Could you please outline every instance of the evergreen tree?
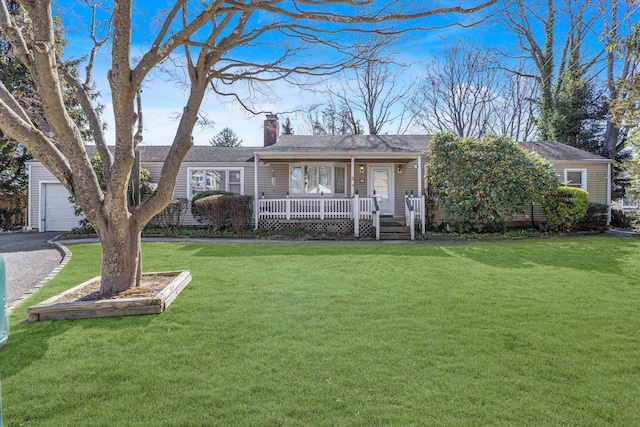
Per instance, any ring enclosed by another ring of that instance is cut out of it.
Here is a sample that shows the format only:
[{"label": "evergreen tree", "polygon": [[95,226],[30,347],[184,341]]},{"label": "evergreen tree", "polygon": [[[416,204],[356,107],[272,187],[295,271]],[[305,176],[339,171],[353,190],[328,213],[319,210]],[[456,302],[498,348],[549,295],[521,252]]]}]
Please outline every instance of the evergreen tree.
[{"label": "evergreen tree", "polygon": [[[28,70],[13,54],[10,43],[4,38],[0,38],[0,80],[9,91],[16,94],[16,98],[28,114],[35,117],[37,122],[44,128],[48,126],[41,115],[40,99]],[[11,195],[26,194],[28,189],[28,177],[25,162],[33,158],[32,154],[18,141],[10,139],[0,131],[0,193]],[[76,100],[71,96],[71,92],[67,85],[63,85],[66,108],[87,142],[91,139],[88,126]],[[59,19],[55,19],[56,48],[61,58],[62,51],[66,43],[63,30]],[[8,0],[7,5],[8,10],[15,15],[24,13],[16,0]],[[80,61],[69,61],[64,64],[73,74],[77,74],[77,67]]]},{"label": "evergreen tree", "polygon": [[[25,163],[33,157],[19,142],[12,140],[0,131],[0,193],[11,194],[26,194],[28,178]],[[33,84],[25,67],[11,55],[11,45],[4,39],[0,38],[0,80],[10,92],[19,93],[22,102],[36,108],[38,107],[37,101],[34,96]],[[17,13],[20,9],[15,1],[9,1],[7,7],[13,13]]]},{"label": "evergreen tree", "polygon": [[587,151],[597,154],[606,155],[606,147],[602,146],[604,133],[606,128],[608,108],[604,98],[597,96],[593,83],[587,80],[580,69],[570,69],[564,73],[558,86],[553,107],[549,118],[548,125],[550,139]]},{"label": "evergreen tree", "polygon": [[237,147],[242,144],[242,140],[239,140],[237,136],[233,130],[227,127],[226,127],[221,131],[209,141],[212,146],[221,147]]},{"label": "evergreen tree", "polygon": [[293,135],[294,133],[293,127],[289,118],[287,117],[284,122],[283,124],[282,131],[281,135]]}]

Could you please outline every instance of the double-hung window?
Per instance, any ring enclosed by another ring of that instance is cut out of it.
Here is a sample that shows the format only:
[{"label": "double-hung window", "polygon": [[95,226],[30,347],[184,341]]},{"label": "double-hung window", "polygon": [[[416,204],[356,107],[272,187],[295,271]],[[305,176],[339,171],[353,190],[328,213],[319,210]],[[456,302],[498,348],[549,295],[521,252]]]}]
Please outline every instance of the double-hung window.
[{"label": "double-hung window", "polygon": [[243,173],[242,169],[218,168],[195,168],[188,169],[189,181],[189,192],[190,198],[201,191],[220,190],[230,192],[237,194],[243,194],[243,186],[242,179]]},{"label": "double-hung window", "polygon": [[586,191],[587,187],[587,173],[586,169],[565,169],[564,174],[564,180],[567,186],[573,187],[580,188]]},{"label": "double-hung window", "polygon": [[289,194],[294,195],[345,195],[346,169],[343,165],[325,164],[295,164],[290,166]]}]

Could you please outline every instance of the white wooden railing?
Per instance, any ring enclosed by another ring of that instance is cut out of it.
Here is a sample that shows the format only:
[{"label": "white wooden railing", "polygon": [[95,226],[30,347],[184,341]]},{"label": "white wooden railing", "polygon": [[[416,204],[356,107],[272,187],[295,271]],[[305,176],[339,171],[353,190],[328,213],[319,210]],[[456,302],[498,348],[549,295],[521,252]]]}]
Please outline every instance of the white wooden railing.
[{"label": "white wooden railing", "polygon": [[287,198],[283,199],[259,199],[259,219],[284,219],[288,220],[293,219],[348,219],[352,218],[351,199],[339,198],[315,198],[311,199],[301,198]]},{"label": "white wooden railing", "polygon": [[[379,239],[380,227],[380,211],[374,197],[361,197],[357,194],[352,198],[295,198],[289,197],[281,199],[268,199],[262,198],[258,199],[256,225],[257,229],[259,219],[308,220],[343,219],[354,219],[354,235],[359,238],[360,226],[360,220],[373,220],[373,226],[376,231],[376,239]],[[405,213],[407,225],[411,227],[413,240],[415,234],[414,230],[416,218],[420,219],[423,233],[425,229],[424,197],[414,197],[406,196]]]},{"label": "white wooden railing", "polygon": [[421,232],[425,234],[426,224],[425,205],[425,201],[424,196],[418,197],[414,197],[412,193],[411,196],[405,194],[405,217],[407,226],[411,226],[412,238],[413,240],[414,236],[414,232],[415,220],[418,219],[420,220],[421,228]]},{"label": "white wooden railing", "polygon": [[410,200],[408,196],[405,195],[405,225],[410,228],[410,232],[411,240],[415,240],[415,211]]},{"label": "white wooden railing", "polygon": [[360,198],[357,194],[353,199],[349,198],[295,198],[273,199],[258,199],[258,211],[259,219],[317,219],[321,220],[328,219],[372,219],[372,198]]}]

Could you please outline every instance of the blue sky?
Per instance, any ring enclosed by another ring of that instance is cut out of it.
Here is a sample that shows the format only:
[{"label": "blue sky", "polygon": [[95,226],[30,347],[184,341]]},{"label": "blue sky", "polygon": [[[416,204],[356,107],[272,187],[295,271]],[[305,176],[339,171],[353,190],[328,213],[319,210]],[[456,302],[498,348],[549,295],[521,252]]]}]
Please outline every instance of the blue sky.
[{"label": "blue sky", "polygon": [[[428,32],[409,33],[397,42],[398,61],[413,65],[402,74],[407,77],[419,75],[422,64],[441,50],[443,45],[461,39],[475,42],[481,45],[497,45],[512,46],[514,42],[500,26],[488,23],[482,26],[465,29],[456,26]],[[144,144],[155,145],[170,145],[178,122],[173,118],[182,108],[187,95],[176,83],[156,74],[146,81],[143,93],[145,129]],[[209,93],[203,103],[201,111],[216,123],[213,129],[194,129],[195,144],[206,144],[219,131],[226,127],[233,129],[246,146],[258,146],[262,144],[262,126],[264,115],[255,116],[247,112],[236,101]],[[270,111],[280,113],[323,101],[324,95],[310,91],[305,91],[284,82],[269,83],[269,89],[266,93],[254,92],[252,98],[253,110]],[[90,46],[87,36],[89,28],[87,10],[81,7],[78,0],[67,0],[57,2],[57,7],[62,15],[67,30],[68,46],[64,54],[77,58],[88,53]],[[135,1],[133,45],[133,57],[151,42],[157,26],[156,12],[172,2],[169,0]],[[95,80],[102,96],[101,100],[106,106],[104,118],[108,125],[113,123],[110,105],[110,91],[106,76],[109,67],[110,46],[106,45],[99,54],[94,74]],[[302,114],[288,114],[294,124],[297,133],[304,133]],[[428,25],[440,25],[445,23],[445,17],[428,20]],[[108,140],[113,142],[113,126],[109,126],[107,133]],[[328,55],[327,51],[317,51],[316,56]],[[280,41],[272,39],[274,46]],[[264,51],[265,58],[271,52]],[[467,5],[471,2],[464,0],[463,4]]]}]

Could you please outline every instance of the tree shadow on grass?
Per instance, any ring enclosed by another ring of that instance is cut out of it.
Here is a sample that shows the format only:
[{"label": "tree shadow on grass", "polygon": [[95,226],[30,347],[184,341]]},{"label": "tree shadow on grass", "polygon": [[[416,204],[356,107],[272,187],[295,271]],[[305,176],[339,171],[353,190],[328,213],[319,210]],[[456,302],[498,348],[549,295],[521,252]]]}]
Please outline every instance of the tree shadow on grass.
[{"label": "tree shadow on grass", "polygon": [[629,263],[631,258],[640,253],[640,241],[608,236],[564,238],[524,241],[513,241],[501,242],[498,246],[491,242],[485,242],[452,249],[449,253],[455,252],[458,256],[495,268],[526,269],[543,266],[607,273],[624,273],[625,265]]},{"label": "tree shadow on grass", "polygon": [[343,256],[347,255],[354,256],[369,256],[374,255],[397,256],[438,257],[446,258],[452,256],[444,248],[448,245],[380,244],[325,244],[297,243],[293,242],[285,244],[217,243],[189,243],[175,249],[182,252],[191,252],[191,256],[204,257],[250,257],[273,256]]},{"label": "tree shadow on grass", "polygon": [[[51,348],[55,347],[54,342],[70,332],[77,331],[76,336],[81,336],[80,340],[85,339],[85,344],[92,344],[88,341],[100,338],[100,330],[106,331],[118,331],[128,327],[142,328],[148,325],[154,319],[155,315],[145,315],[141,316],[127,316],[106,318],[48,321],[29,323],[25,320],[15,325],[10,328],[8,342],[0,351],[0,367],[1,377],[6,380],[19,373],[44,357]],[[81,347],[77,340],[72,344],[76,347]]]}]

